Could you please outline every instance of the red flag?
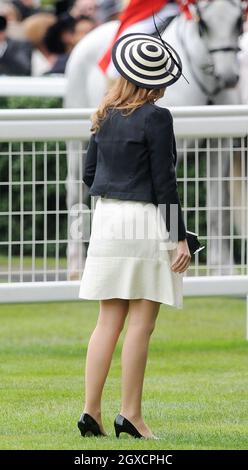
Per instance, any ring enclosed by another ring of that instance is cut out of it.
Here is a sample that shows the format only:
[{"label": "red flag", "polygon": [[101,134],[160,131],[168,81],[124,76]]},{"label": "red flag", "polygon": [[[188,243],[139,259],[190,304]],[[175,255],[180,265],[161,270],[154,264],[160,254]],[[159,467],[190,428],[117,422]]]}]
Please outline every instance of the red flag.
[{"label": "red flag", "polygon": [[108,66],[111,60],[111,53],[113,45],[122,32],[128,27],[135,23],[150,17],[154,11],[154,13],[162,9],[168,2],[168,0],[130,0],[129,4],[123,11],[120,15],[119,19],[120,23],[119,27],[115,35],[106,51],[98,63],[99,66],[102,70],[105,73]]}]

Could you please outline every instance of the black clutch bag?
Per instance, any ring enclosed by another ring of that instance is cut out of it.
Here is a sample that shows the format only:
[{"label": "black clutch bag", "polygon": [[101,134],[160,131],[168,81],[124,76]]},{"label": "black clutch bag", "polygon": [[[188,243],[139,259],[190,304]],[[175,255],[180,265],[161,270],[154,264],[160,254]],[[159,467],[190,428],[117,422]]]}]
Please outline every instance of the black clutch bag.
[{"label": "black clutch bag", "polygon": [[198,239],[198,234],[186,230],[186,237],[191,255],[196,253],[204,249],[206,247],[201,245]]}]

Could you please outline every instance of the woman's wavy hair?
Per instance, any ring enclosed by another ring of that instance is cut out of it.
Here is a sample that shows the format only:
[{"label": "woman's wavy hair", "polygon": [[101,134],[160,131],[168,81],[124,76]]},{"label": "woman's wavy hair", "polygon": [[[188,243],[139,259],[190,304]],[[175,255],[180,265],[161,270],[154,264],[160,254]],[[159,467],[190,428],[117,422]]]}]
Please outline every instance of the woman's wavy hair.
[{"label": "woman's wavy hair", "polygon": [[153,103],[163,96],[165,91],[165,87],[161,88],[154,88],[152,89],[142,88],[125,79],[124,77],[120,75],[111,87],[106,93],[97,110],[92,116],[92,121],[91,132],[96,133],[100,129],[101,123],[105,118],[109,107],[113,108],[127,110],[124,114],[126,116],[132,113],[137,108],[143,105],[144,103],[149,102]]}]

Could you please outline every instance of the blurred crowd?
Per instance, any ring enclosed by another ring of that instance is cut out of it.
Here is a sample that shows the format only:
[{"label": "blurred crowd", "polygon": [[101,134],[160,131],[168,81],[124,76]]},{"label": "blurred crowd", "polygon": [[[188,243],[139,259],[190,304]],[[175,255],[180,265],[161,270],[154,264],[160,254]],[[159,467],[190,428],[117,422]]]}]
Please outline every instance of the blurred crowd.
[{"label": "blurred crowd", "polygon": [[37,0],[0,0],[0,75],[29,76],[39,76],[64,73],[67,61],[72,50],[83,37],[96,27],[105,22],[118,18],[125,4],[125,0],[58,0],[53,2]]}]

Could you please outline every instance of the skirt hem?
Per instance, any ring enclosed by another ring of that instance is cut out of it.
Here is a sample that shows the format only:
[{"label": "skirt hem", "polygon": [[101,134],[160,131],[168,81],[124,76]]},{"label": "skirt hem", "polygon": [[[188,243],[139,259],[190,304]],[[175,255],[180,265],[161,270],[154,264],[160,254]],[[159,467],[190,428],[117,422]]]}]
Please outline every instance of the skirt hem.
[{"label": "skirt hem", "polygon": [[86,260],[85,267],[81,282],[78,298],[89,300],[105,300],[113,298],[132,299],[146,299],[172,306],[181,309],[183,308],[183,297],[182,292],[183,282],[182,275],[171,271],[168,261],[159,259],[155,260],[131,257],[127,258],[117,257],[113,258],[107,257],[94,257],[88,256]]},{"label": "skirt hem", "polygon": [[141,296],[135,297],[125,297],[121,295],[119,296],[114,296],[97,298],[95,297],[89,298],[88,296],[86,297],[82,296],[78,296],[79,299],[93,301],[93,300],[97,301],[104,300],[116,299],[131,300],[137,300],[141,299],[148,300],[156,302],[173,307],[177,309],[183,309],[183,305],[175,304],[167,302],[163,301],[165,300],[160,300],[148,297],[139,297]]}]

